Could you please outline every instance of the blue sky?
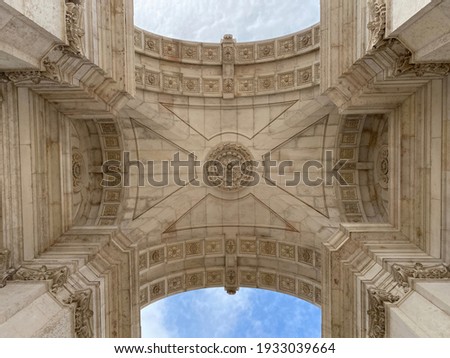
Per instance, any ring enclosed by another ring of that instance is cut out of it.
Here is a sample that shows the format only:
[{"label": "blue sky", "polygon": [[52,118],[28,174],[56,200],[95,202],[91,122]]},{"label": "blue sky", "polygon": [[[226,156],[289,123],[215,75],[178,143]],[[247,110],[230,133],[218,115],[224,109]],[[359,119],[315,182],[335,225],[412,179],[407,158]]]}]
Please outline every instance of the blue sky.
[{"label": "blue sky", "polygon": [[265,290],[257,289],[242,288],[233,296],[228,295],[223,288],[210,288],[178,294],[156,302],[146,307],[141,313],[142,337],[147,338],[286,338],[304,337],[310,338],[321,337],[321,314],[319,308],[307,302],[291,296]]},{"label": "blue sky", "polygon": [[135,25],[157,34],[180,39],[207,42],[219,42],[223,35],[230,33],[240,42],[266,39],[280,36],[295,32],[319,22],[319,6],[320,0],[135,0]]},{"label": "blue sky", "polygon": [[[173,296],[150,305],[142,311],[142,337],[219,337],[223,338],[234,337],[320,337],[320,309],[306,302],[290,296],[263,290],[251,289],[242,289],[234,296],[228,296],[222,288],[193,291]],[[223,35],[230,33],[240,42],[261,40],[280,36],[295,32],[319,22],[319,0],[135,0],[135,24],[145,30],[169,37],[193,41],[210,42],[219,42]]]}]

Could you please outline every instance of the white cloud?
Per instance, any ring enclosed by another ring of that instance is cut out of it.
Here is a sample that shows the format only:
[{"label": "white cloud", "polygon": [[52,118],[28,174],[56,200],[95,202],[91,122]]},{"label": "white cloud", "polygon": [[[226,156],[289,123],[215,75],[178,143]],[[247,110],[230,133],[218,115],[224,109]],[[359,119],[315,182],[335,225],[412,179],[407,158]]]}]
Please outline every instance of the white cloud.
[{"label": "white cloud", "polygon": [[319,0],[304,0],[300,1],[286,0],[155,0],[135,0],[135,21],[136,25],[154,33],[170,37],[196,41],[211,42],[219,42],[225,33],[231,33],[241,42],[272,38],[295,32],[319,22]]},{"label": "white cloud", "polygon": [[318,308],[292,297],[264,290],[242,289],[234,296],[227,295],[222,288],[199,290],[177,295],[155,303],[144,309],[142,315],[143,337],[173,338],[204,337],[212,338],[219,337],[314,337],[320,336],[320,312]]}]

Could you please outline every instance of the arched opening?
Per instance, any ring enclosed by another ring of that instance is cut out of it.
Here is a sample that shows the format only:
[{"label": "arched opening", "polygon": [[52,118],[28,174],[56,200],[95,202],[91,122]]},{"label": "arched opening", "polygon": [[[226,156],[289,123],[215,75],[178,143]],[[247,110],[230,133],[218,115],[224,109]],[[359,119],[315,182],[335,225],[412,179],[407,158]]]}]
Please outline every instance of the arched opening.
[{"label": "arched opening", "polygon": [[228,295],[223,288],[218,287],[191,291],[171,296],[153,303],[141,310],[141,332],[143,338],[314,338],[321,337],[321,312],[320,308],[308,302],[293,296],[263,289],[241,288],[236,295]]},{"label": "arched opening", "polygon": [[218,42],[224,34],[230,33],[241,42],[262,40],[286,35],[311,26],[319,22],[319,0],[294,1],[288,0],[249,1],[229,0],[220,2],[205,0],[194,1],[184,0],[135,0],[135,25],[156,34],[189,41]]}]

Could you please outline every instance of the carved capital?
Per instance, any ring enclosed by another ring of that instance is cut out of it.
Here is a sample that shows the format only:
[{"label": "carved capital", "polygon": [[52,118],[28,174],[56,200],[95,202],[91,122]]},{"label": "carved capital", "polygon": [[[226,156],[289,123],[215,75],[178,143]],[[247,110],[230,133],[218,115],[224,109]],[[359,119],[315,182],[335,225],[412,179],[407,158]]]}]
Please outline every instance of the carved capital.
[{"label": "carved capital", "polygon": [[369,304],[369,309],[367,313],[369,317],[369,334],[368,332],[370,338],[384,338],[386,330],[385,313],[385,302],[393,303],[399,301],[399,296],[394,295],[384,290],[372,288],[368,288]]},{"label": "carved capital", "polygon": [[87,289],[82,291],[78,291],[70,295],[70,297],[66,300],[64,300],[64,303],[69,304],[75,304],[75,332],[77,338],[92,338],[93,336],[91,321],[93,316],[93,312],[90,308],[90,304],[92,295],[92,289]]},{"label": "carved capital", "polygon": [[43,81],[51,82],[59,84],[61,83],[61,74],[59,66],[54,62],[53,62],[47,57],[42,61],[42,65],[45,70],[43,71],[34,70],[16,71],[0,73],[0,82],[13,81],[11,82],[17,83],[30,81],[34,84],[39,84]]},{"label": "carved capital", "polygon": [[404,288],[406,293],[410,287],[408,280],[408,278],[433,279],[443,279],[450,278],[450,269],[446,265],[442,264],[425,267],[422,263],[416,263],[412,266],[410,266],[395,264],[392,267],[392,271],[394,279],[398,285]]},{"label": "carved capital", "polygon": [[56,293],[67,281],[69,271],[67,267],[61,267],[50,269],[45,266],[41,266],[41,268],[37,269],[22,267],[19,269],[17,271],[14,278],[20,280],[29,281],[52,280],[51,291],[52,293]]},{"label": "carved capital", "polygon": [[408,49],[404,54],[400,54],[394,65],[393,73],[396,77],[410,74],[414,74],[418,77],[421,77],[427,74],[442,76],[447,75],[450,71],[450,63],[412,63],[412,54]]}]

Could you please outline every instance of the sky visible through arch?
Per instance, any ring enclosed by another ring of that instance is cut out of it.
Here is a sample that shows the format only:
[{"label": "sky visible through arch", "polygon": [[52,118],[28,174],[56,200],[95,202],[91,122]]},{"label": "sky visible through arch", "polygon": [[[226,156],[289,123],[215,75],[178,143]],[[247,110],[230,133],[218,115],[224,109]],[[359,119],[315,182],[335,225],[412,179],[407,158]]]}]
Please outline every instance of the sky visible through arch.
[{"label": "sky visible through arch", "polygon": [[[320,309],[306,302],[291,296],[263,290],[251,289],[242,289],[234,296],[228,296],[222,287],[188,292],[173,296],[150,305],[141,311],[142,337],[166,338],[187,337],[218,337],[222,338],[247,337],[261,338],[268,337],[321,337],[321,316]],[[282,36],[302,30],[319,22],[319,0],[135,0],[135,24],[148,31],[165,36],[184,40],[206,42],[219,42],[224,34],[232,34],[239,42],[256,41]]]},{"label": "sky visible through arch", "polygon": [[321,313],[319,308],[307,302],[288,295],[265,290],[257,289],[242,288],[233,296],[228,295],[223,288],[208,288],[174,295],[149,305],[141,311],[142,338],[315,338],[321,336]]},{"label": "sky visible through arch", "polygon": [[135,24],[148,31],[165,36],[179,39],[204,42],[219,42],[224,34],[232,34],[240,42],[262,40],[281,36],[299,31],[319,22],[319,6],[320,0],[135,0]]}]

